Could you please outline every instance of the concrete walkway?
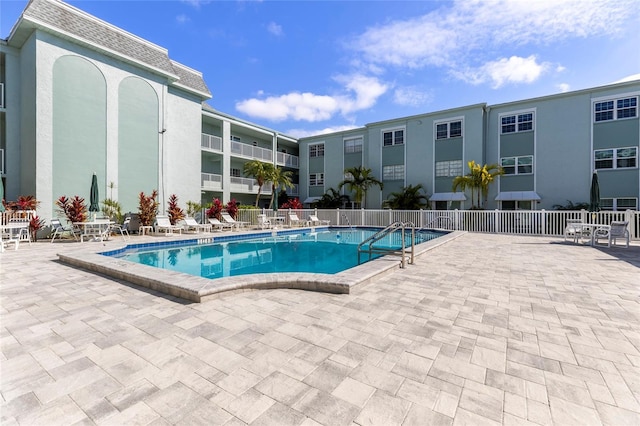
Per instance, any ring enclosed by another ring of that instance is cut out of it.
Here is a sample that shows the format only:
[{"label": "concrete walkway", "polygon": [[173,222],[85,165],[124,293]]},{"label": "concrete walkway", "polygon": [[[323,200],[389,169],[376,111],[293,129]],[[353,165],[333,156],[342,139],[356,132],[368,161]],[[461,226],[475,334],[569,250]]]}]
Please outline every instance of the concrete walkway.
[{"label": "concrete walkway", "polygon": [[[77,243],[37,243],[0,254],[1,295],[0,421],[3,425],[142,424],[313,425],[539,424],[543,425],[640,424],[640,247],[637,242],[629,249],[579,246],[548,238],[467,234],[420,257],[416,264],[381,277],[345,296],[292,290],[271,290],[234,293],[200,304],[188,303],[57,263],[56,253],[79,248]],[[103,249],[102,243],[84,243],[87,249]],[[106,246],[122,245],[116,238]]]}]

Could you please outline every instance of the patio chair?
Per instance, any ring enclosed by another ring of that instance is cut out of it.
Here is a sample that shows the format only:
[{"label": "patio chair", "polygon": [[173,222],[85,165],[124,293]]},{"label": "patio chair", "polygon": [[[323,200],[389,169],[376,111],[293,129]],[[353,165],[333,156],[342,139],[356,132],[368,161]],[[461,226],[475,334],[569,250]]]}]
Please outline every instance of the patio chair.
[{"label": "patio chair", "polygon": [[220,212],[221,216],[223,220],[227,223],[233,224],[237,229],[242,228],[249,224],[246,222],[237,221],[231,217],[229,213],[224,212]]},{"label": "patio chair", "polygon": [[313,226],[325,226],[330,224],[330,220],[321,220],[315,215],[311,215],[307,218],[309,219],[309,223]]},{"label": "patio chair", "polygon": [[265,214],[259,214],[257,215],[258,223],[258,227],[261,229],[270,229],[272,226],[272,224]]},{"label": "patio chair", "polygon": [[114,233],[119,232],[121,235],[124,241],[126,241],[125,235],[125,233],[128,238],[130,238],[129,231],[129,226],[131,221],[131,217],[127,216],[122,224],[115,223],[111,224],[109,228],[109,232]]},{"label": "patio chair", "polygon": [[595,232],[594,237],[597,243],[600,238],[606,238],[608,242],[608,247],[611,247],[613,241],[614,247],[616,244],[616,240],[619,238],[623,238],[626,243],[626,248],[630,247],[629,246],[630,240],[630,233],[628,227],[629,221],[612,221],[608,228],[598,228]]},{"label": "patio chair", "polygon": [[212,224],[201,224],[196,221],[195,218],[187,216],[183,220],[183,229],[187,232],[191,231],[195,231],[196,233],[201,231],[206,232],[211,232]]},{"label": "patio chair", "polygon": [[172,234],[176,230],[180,235],[182,232],[182,227],[176,225],[172,225],[168,216],[156,216],[155,230],[156,234],[163,230],[164,230],[166,236]]},{"label": "patio chair", "polygon": [[222,231],[226,229],[233,230],[233,229],[235,225],[231,223],[220,222],[217,218],[208,218],[208,222],[212,225],[212,227],[220,231]]},{"label": "patio chair", "polygon": [[583,229],[582,225],[582,221],[579,219],[566,219],[566,226],[564,232],[564,241],[567,241],[568,237],[572,239],[574,243],[578,243],[581,238],[585,236],[589,236],[589,229]]},{"label": "patio chair", "polygon": [[63,237],[65,233],[71,236],[77,241],[77,233],[74,228],[62,225],[61,221],[57,218],[51,219],[51,234],[52,236],[51,240],[52,244],[56,237],[61,238]]},{"label": "patio chair", "polygon": [[307,225],[308,222],[299,218],[296,213],[289,213],[289,223],[291,227],[296,226],[303,226]]}]

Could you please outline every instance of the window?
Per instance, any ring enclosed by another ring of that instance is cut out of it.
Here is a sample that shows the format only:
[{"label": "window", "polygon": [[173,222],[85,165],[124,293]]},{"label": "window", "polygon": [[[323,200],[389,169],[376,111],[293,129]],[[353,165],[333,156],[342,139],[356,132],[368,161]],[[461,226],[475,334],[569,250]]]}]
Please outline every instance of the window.
[{"label": "window", "polygon": [[396,130],[392,131],[387,131],[383,132],[383,145],[385,146],[400,145],[404,144],[404,130]]},{"label": "window", "polygon": [[230,173],[231,176],[234,177],[241,177],[241,170],[237,168],[231,168]]},{"label": "window", "polygon": [[392,165],[390,166],[383,166],[383,180],[404,180],[405,165]]},{"label": "window", "polygon": [[501,210],[515,211],[516,210],[532,210],[532,200],[506,200],[501,202]]},{"label": "window", "polygon": [[436,172],[436,177],[453,177],[462,175],[462,160],[453,160],[451,161],[444,161],[436,162],[435,168]]},{"label": "window", "polygon": [[533,174],[533,156],[522,156],[520,157],[505,157],[501,159],[501,165],[504,171],[505,175]]},{"label": "window", "polygon": [[323,143],[321,144],[317,144],[309,145],[309,156],[310,158],[315,157],[323,157],[324,155],[324,145]]},{"label": "window", "polygon": [[638,202],[638,198],[601,198],[600,203],[601,210],[616,211],[633,210],[637,210]]},{"label": "window", "polygon": [[533,130],[533,112],[524,113],[515,115],[501,116],[501,134],[520,132]]},{"label": "window", "polygon": [[632,118],[637,116],[637,107],[638,97],[629,97],[631,98],[626,98],[614,100],[609,100],[601,102],[596,102],[594,106],[595,114],[595,122],[608,121],[616,119]]},{"label": "window", "polygon": [[600,150],[594,151],[595,170],[605,169],[632,168],[637,167],[637,147],[628,147],[624,148],[620,148]]},{"label": "window", "polygon": [[309,185],[312,186],[323,186],[324,184],[324,173],[313,173],[309,175]]},{"label": "window", "polygon": [[456,137],[460,137],[462,134],[462,123],[459,119],[458,121],[452,121],[454,122],[442,123],[436,124],[436,140]]},{"label": "window", "polygon": [[231,135],[230,138],[231,141],[240,142],[241,140],[241,138],[237,136],[233,135]]},{"label": "window", "polygon": [[363,148],[363,138],[361,137],[356,137],[358,138],[353,138],[345,139],[344,142],[344,152],[347,153],[355,153],[362,152]]}]

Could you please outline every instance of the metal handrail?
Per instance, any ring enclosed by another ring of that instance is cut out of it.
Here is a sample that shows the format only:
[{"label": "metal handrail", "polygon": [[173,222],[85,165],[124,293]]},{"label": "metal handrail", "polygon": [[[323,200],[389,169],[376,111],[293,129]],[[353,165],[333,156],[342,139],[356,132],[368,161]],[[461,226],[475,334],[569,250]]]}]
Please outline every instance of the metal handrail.
[{"label": "metal handrail", "polygon": [[[361,264],[361,253],[365,252],[369,254],[369,261],[373,253],[401,255],[401,262],[400,267],[403,268],[406,266],[406,258],[407,252],[405,234],[407,228],[411,228],[411,236],[410,259],[409,263],[413,265],[415,254],[415,225],[411,222],[403,222],[399,221],[391,224],[362,241],[357,247],[358,255],[358,264]],[[390,248],[374,247],[373,244],[378,241],[397,230],[401,230],[401,249],[399,250]],[[367,249],[363,249],[366,244]]]}]

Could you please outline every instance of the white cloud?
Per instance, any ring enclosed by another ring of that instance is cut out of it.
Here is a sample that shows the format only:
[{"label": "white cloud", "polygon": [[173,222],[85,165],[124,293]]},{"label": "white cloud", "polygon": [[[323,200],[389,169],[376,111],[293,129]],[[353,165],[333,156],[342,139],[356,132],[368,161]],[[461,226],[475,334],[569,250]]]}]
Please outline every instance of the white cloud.
[{"label": "white cloud", "polygon": [[184,3],[186,3],[190,5],[196,9],[200,9],[201,6],[209,4],[212,1],[210,0],[180,0]]},{"label": "white cloud", "polygon": [[556,86],[560,91],[562,93],[568,92],[570,89],[570,85],[567,83],[561,83]]},{"label": "white cloud", "polygon": [[399,87],[395,89],[393,101],[397,104],[406,106],[417,107],[425,104],[431,100],[432,96],[428,93],[415,87]]},{"label": "white cloud", "polygon": [[303,93],[294,92],[278,96],[270,96],[264,99],[254,98],[241,101],[236,103],[236,110],[255,118],[260,118],[278,122],[290,119],[292,120],[313,122],[327,120],[339,113],[344,115],[372,107],[380,96],[386,92],[388,87],[376,78],[356,74],[354,75],[341,75],[333,78],[344,86],[343,92],[336,95],[319,95],[307,92]]},{"label": "white cloud", "polygon": [[284,35],[282,28],[282,26],[277,24],[274,22],[270,22],[267,26],[267,31],[272,34],[279,37]]},{"label": "white cloud", "polygon": [[[366,69],[367,63],[385,67],[415,69],[432,66],[463,69],[482,59],[484,52],[495,55],[495,51],[508,51],[522,46],[555,43],[569,38],[613,36],[624,27],[623,23],[638,18],[640,9],[635,0],[537,0],[533,1],[515,0],[454,0],[427,14],[406,20],[397,20],[372,26],[349,42],[347,47],[360,54],[351,63],[361,62],[361,67]],[[495,87],[511,81],[525,82],[535,80],[535,74],[543,70],[534,68],[524,69],[524,64],[492,64],[498,68],[518,68],[525,74],[515,75],[500,69],[493,71],[496,78],[485,78],[480,70],[479,80],[492,81]]]},{"label": "white cloud", "polygon": [[184,24],[190,21],[190,19],[187,15],[183,14],[179,14],[181,15],[176,16],[176,21],[180,24]]},{"label": "white cloud", "polygon": [[468,68],[464,70],[452,70],[451,74],[460,79],[474,85],[485,83],[490,81],[494,89],[500,88],[506,84],[531,83],[537,80],[551,66],[547,63],[538,63],[534,54],[526,58],[515,56],[508,58],[503,58],[496,61],[488,62],[478,68]]}]

